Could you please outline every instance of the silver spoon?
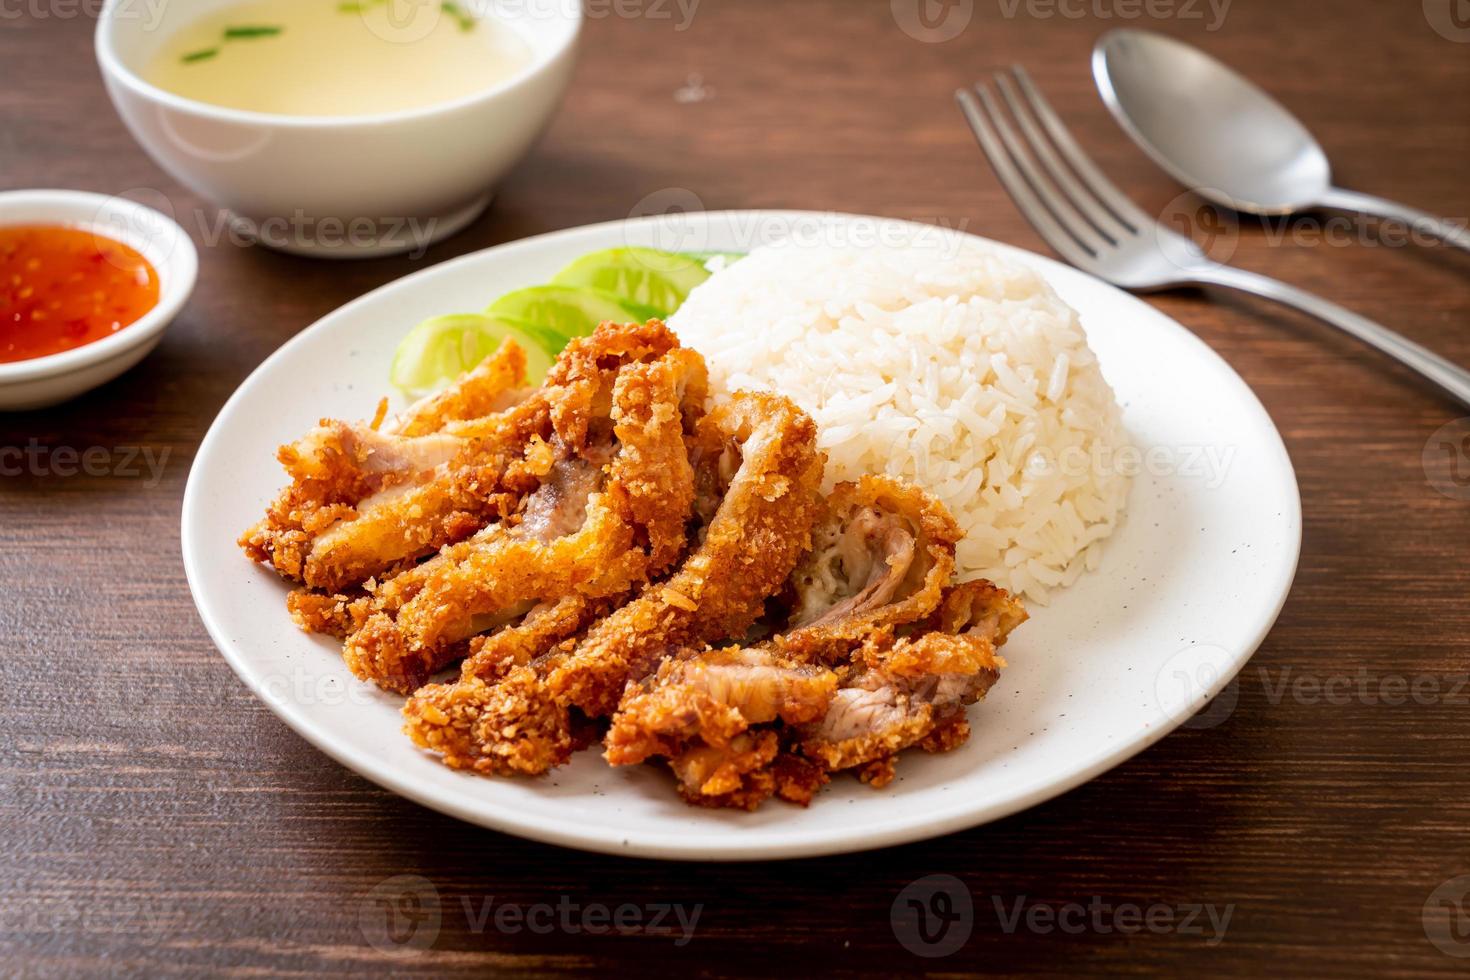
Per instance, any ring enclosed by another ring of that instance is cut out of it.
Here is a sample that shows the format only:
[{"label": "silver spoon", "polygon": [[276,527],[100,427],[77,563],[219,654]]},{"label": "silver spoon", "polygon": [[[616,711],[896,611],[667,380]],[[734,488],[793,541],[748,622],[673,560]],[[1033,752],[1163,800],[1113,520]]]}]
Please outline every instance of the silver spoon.
[{"label": "silver spoon", "polygon": [[1264,215],[1286,215],[1313,208],[1331,208],[1365,213],[1396,220],[1470,251],[1470,233],[1426,212],[1385,199],[1335,187],[1326,153],[1305,126],[1276,100],[1235,71],[1196,48],[1161,34],[1122,28],[1101,36],[1093,51],[1093,73],[1102,98],[1123,128],[1162,168],[1203,197],[1238,211]]}]

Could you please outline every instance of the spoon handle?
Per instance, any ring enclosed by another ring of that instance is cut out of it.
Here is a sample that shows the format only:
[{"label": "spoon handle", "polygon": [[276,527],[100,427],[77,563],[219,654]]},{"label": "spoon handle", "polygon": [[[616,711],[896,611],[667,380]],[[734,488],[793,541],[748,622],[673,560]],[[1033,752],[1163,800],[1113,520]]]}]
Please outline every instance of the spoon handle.
[{"label": "spoon handle", "polygon": [[1342,210],[1360,212],[1403,222],[1416,231],[1425,232],[1448,243],[1470,251],[1470,233],[1464,228],[1412,207],[1375,196],[1334,187],[1329,189],[1319,202],[1321,206]]},{"label": "spoon handle", "polygon": [[1191,277],[1194,281],[1218,285],[1281,302],[1326,322],[1386,354],[1422,375],[1463,406],[1470,407],[1470,372],[1379,324],[1318,296],[1272,278],[1237,268],[1213,264],[1194,270]]}]

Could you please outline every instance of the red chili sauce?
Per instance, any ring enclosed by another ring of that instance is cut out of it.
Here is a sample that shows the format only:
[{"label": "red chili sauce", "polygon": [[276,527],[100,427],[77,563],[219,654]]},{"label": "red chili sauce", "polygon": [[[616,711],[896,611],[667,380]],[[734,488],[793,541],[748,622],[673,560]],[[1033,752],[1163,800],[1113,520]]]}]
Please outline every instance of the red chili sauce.
[{"label": "red chili sauce", "polygon": [[0,362],[15,362],[67,351],[105,338],[135,322],[155,306],[159,298],[159,281],[155,268],[138,252],[125,244],[80,227],[19,225],[0,227]]}]

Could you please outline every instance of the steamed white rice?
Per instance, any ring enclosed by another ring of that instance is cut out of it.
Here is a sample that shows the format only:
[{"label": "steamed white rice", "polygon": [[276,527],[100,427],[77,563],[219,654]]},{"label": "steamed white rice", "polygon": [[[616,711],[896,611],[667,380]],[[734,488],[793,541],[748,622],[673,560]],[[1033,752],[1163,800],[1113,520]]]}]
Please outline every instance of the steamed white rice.
[{"label": "steamed white rice", "polygon": [[966,534],[957,553],[960,579],[983,577],[1039,603],[1098,564],[1102,540],[1115,530],[1125,505],[1129,478],[1115,463],[1127,441],[1116,399],[1100,371],[1077,316],[1035,272],[970,239],[948,236],[922,243],[831,247],[802,243],[762,247],[697,287],[670,322],[683,342],[704,353],[716,393],[761,388],[789,396],[818,422],[820,446],[828,455],[827,486],[879,471],[914,482],[945,502]]}]

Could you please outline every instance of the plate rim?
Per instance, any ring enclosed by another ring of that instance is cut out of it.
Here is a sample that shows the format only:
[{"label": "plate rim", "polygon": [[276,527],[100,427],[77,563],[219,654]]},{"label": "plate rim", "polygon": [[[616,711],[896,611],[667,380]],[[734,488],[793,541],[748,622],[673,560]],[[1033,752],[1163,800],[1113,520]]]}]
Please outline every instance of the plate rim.
[{"label": "plate rim", "polygon": [[[526,839],[595,853],[675,861],[735,862],[790,859],[854,853],[943,836],[1010,816],[1067,793],[1151,747],[1190,718],[1196,708],[1179,713],[1160,706],[1157,721],[1094,754],[1085,764],[1059,779],[1041,779],[996,803],[961,803],[856,839],[837,836],[821,839],[799,838],[756,844],[711,844],[708,834],[684,840],[644,839],[589,830],[585,822],[518,821],[499,803],[488,813],[484,801],[469,807],[458,795],[416,785],[413,778],[374,764],[371,756],[316,726],[306,709],[266,694],[209,610],[201,588],[200,547],[191,530],[200,507],[197,476],[222,437],[222,423],[234,413],[254,385],[307,338],[339,318],[352,316],[387,292],[397,290],[417,280],[479,262],[500,251],[594,231],[668,222],[670,215],[653,215],[574,226],[492,245],[391,280],[321,316],[281,344],[246,376],[218,411],[194,454],[182,502],[180,544],[186,579],[198,613],[213,644],[240,680],[275,716],[319,751],[371,782],[426,807],[481,827]],[[1047,278],[1052,274],[1091,281],[1129,303],[1139,304],[1165,320],[1237,389],[1244,404],[1254,408],[1274,438],[1268,449],[1292,491],[1282,503],[1294,532],[1274,590],[1275,599],[1233,661],[1190,698],[1202,706],[1224,689],[1249,662],[1280,616],[1299,568],[1303,528],[1300,487],[1281,433],[1254,391],[1223,357],[1179,321],[1136,296],[1048,256],[954,228],[860,213],[779,209],[728,209],[694,212],[688,217],[706,222],[724,220],[869,221],[962,236],[1020,258]]]}]

